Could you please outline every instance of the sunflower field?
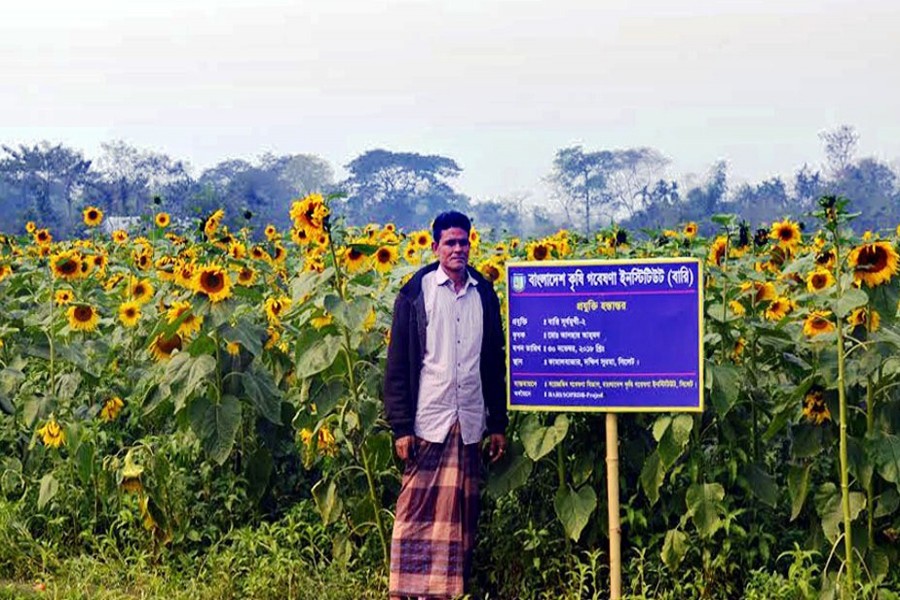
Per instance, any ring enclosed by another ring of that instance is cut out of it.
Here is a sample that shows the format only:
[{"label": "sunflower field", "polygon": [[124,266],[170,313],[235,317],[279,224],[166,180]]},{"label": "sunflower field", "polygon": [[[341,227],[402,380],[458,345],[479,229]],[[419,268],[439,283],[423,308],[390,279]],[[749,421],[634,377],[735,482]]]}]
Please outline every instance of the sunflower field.
[{"label": "sunflower field", "polygon": [[[402,232],[390,224],[348,227],[329,210],[330,199],[315,193],[292,203],[290,232],[267,226],[229,231],[222,210],[195,222],[179,222],[163,212],[147,215],[138,231],[105,231],[103,211],[86,206],[81,238],[58,240],[38,223],[27,223],[28,237],[0,238],[0,588],[47,581],[75,597],[176,597],[343,598],[384,597],[392,517],[401,471],[383,413],[381,387],[393,302],[401,283],[432,257],[430,229]],[[632,598],[900,598],[900,255],[900,228],[855,234],[847,199],[823,196],[819,203],[817,231],[805,231],[789,218],[755,229],[727,214],[712,217],[720,234],[699,238],[697,223],[637,235],[611,226],[590,238],[563,230],[547,238],[527,240],[472,229],[471,261],[504,296],[507,261],[692,256],[705,260],[706,411],[701,415],[641,414],[619,417],[625,590]],[[488,472],[474,578],[476,598],[600,598],[608,594],[603,416],[511,414],[509,454]],[[176,589],[147,578],[176,576]]]}]

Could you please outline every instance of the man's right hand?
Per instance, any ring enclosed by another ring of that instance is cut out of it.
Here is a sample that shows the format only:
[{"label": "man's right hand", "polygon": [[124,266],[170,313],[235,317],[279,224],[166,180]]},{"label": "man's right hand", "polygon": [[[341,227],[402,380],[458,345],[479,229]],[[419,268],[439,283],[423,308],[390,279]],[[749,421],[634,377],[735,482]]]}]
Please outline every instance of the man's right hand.
[{"label": "man's right hand", "polygon": [[415,454],[417,440],[415,435],[406,435],[395,440],[395,450],[398,456],[402,461],[406,462],[413,458]]}]

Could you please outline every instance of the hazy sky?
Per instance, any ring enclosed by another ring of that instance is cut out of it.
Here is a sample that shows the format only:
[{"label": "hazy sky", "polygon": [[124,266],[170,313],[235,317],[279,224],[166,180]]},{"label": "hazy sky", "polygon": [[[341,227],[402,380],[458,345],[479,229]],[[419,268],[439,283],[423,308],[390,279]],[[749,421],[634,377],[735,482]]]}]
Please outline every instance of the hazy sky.
[{"label": "hazy sky", "polygon": [[454,0],[143,0],[26,0],[4,6],[0,28],[0,143],[62,141],[97,156],[101,140],[119,139],[186,159],[199,168],[232,157],[252,158],[264,152],[318,154],[338,168],[371,147],[441,154],[455,158],[465,171],[457,187],[477,200],[534,188],[549,171],[556,149],[578,143],[592,150],[652,145],[673,160],[669,174],[702,173],[717,159],[728,159],[733,177],[754,180],[791,172],[805,161],[818,165],[824,159],[817,133],[843,123],[855,125],[861,136],[860,153],[892,161],[900,156],[900,3],[895,0],[552,0],[530,1]]}]

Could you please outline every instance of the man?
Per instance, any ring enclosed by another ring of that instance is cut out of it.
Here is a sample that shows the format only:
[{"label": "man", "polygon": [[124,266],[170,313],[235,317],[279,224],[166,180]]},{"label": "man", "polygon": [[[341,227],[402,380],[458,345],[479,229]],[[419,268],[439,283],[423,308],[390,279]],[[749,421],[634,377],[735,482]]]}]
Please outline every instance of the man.
[{"label": "man", "polygon": [[434,221],[432,249],[438,260],[418,271],[400,291],[395,303],[384,385],[385,410],[395,437],[395,450],[405,466],[392,537],[390,584],[390,597],[451,598],[464,594],[471,569],[480,501],[479,488],[482,468],[480,446],[486,432],[489,436],[488,450],[492,463],[502,457],[506,449],[506,402],[504,336],[501,323],[499,300],[490,283],[468,264],[471,223],[464,214],[453,211],[440,214]]}]

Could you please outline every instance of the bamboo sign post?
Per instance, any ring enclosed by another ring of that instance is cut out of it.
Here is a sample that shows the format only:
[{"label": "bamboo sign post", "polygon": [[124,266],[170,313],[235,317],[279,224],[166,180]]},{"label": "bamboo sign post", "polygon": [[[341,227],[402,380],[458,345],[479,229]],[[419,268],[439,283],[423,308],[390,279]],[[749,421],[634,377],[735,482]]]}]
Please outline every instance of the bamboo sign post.
[{"label": "bamboo sign post", "polygon": [[621,563],[621,536],[619,490],[618,439],[618,431],[617,414],[611,412],[606,414],[606,448],[608,515],[609,544],[610,582],[610,598],[614,600],[621,598],[622,590]]},{"label": "bamboo sign post", "polygon": [[509,290],[507,295],[508,401],[509,410],[593,412],[606,412],[606,460],[609,537],[610,598],[622,597],[618,438],[617,412],[701,412],[703,408],[703,277],[701,260],[693,258],[663,259],[532,262],[508,263],[506,267]]}]

